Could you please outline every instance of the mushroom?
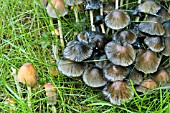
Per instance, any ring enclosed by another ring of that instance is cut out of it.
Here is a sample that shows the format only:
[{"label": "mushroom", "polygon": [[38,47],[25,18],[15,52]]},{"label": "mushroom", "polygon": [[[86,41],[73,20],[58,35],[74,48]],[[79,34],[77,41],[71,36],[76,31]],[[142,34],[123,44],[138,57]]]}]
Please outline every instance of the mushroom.
[{"label": "mushroom", "polygon": [[132,44],[136,42],[137,36],[136,35],[132,30],[126,29],[127,30],[122,30],[118,31],[115,33],[114,34],[112,39],[116,41],[117,40],[121,42],[121,43],[125,43],[126,42],[130,44]]},{"label": "mushroom", "polygon": [[153,1],[146,1],[142,3],[137,7],[137,11],[138,10],[141,12],[155,15],[161,8],[161,6],[157,4]]},{"label": "mushroom", "polygon": [[160,36],[164,35],[165,31],[164,27],[163,26],[159,20],[155,17],[151,17],[147,18],[145,22],[141,22],[139,25],[139,30],[145,33],[152,35],[156,35]]},{"label": "mushroom", "polygon": [[165,29],[165,34],[162,36],[166,37],[170,37],[170,22],[168,21],[164,23],[163,22],[163,26]]},{"label": "mushroom", "polygon": [[109,64],[105,67],[103,69],[103,74],[105,78],[109,81],[113,81],[112,82],[120,80],[121,82],[124,78],[125,79],[129,72],[128,68],[116,65],[109,63],[111,64]]},{"label": "mushroom", "polygon": [[105,47],[105,52],[107,56],[108,59],[114,64],[123,66],[127,66],[131,65],[134,61],[136,56],[136,52],[135,51],[131,45],[127,43],[125,43],[122,45],[119,43],[115,43],[114,41],[110,41],[112,42],[107,43]]},{"label": "mushroom", "polygon": [[128,78],[130,78],[128,79],[132,81],[134,85],[138,85],[142,82],[143,78],[142,73],[136,70],[137,69],[132,69],[132,71],[130,73]]},{"label": "mushroom", "polygon": [[143,80],[140,85],[141,86],[136,87],[136,89],[137,91],[142,93],[146,93],[150,90],[154,89],[158,87],[158,85],[154,80],[150,79],[145,79],[147,80]]},{"label": "mushroom", "polygon": [[64,0],[50,0],[50,1],[47,6],[46,8],[47,12],[50,16],[50,17],[54,18],[58,18],[58,24],[60,36],[60,41],[62,46],[64,46],[64,42],[63,38],[62,27],[61,20],[60,22],[61,18],[59,17],[64,16],[68,13],[68,12],[65,7]]},{"label": "mushroom", "polygon": [[45,88],[47,99],[47,105],[52,105],[52,109],[53,113],[56,113],[56,106],[55,108],[56,100],[57,96],[56,97],[57,93],[56,95],[56,90],[54,84],[50,83],[46,83],[43,87]]},{"label": "mushroom", "polygon": [[65,75],[69,77],[78,77],[82,75],[84,71],[87,67],[86,63],[82,63],[74,62],[69,60],[63,59],[61,59],[58,64],[58,70]]},{"label": "mushroom", "polygon": [[67,44],[66,48],[63,50],[63,56],[68,59],[74,61],[78,62],[82,62],[84,60],[88,58],[92,55],[93,49],[87,45],[85,44],[83,44],[75,40],[73,41],[70,42],[72,43]]},{"label": "mushroom", "polygon": [[158,58],[155,53],[149,50],[143,50],[139,52],[137,56],[136,61],[135,68],[139,71],[141,71],[146,74],[152,73],[156,72],[161,60],[161,58]]},{"label": "mushroom", "polygon": [[159,37],[146,37],[144,40],[144,42],[149,48],[150,49],[155,52],[160,52],[165,48],[164,39]]},{"label": "mushroom", "polygon": [[112,29],[117,30],[122,29],[130,24],[130,17],[127,13],[120,10],[114,10],[112,11],[106,15],[105,20],[105,22],[106,26]]},{"label": "mushroom", "polygon": [[18,82],[20,82],[27,85],[28,91],[28,106],[31,107],[31,87],[32,87],[37,84],[37,72],[32,64],[28,63],[23,64],[20,68],[19,67],[17,78]]},{"label": "mushroom", "polygon": [[162,54],[166,56],[170,56],[170,37],[166,37],[165,40],[165,48],[162,52]]},{"label": "mushroom", "polygon": [[106,14],[110,13],[111,11],[115,9],[114,7],[114,3],[112,2],[107,2],[109,3],[104,3],[103,6],[103,12]]},{"label": "mushroom", "polygon": [[108,98],[112,104],[117,105],[121,105],[122,103],[123,102],[129,100],[134,96],[134,92],[133,91],[131,87],[130,89],[130,86],[125,82],[120,81],[116,81],[112,83],[111,84],[106,86],[103,90],[102,93],[103,91],[104,97],[105,95],[107,99]]},{"label": "mushroom", "polygon": [[100,87],[104,86],[107,82],[103,77],[103,75],[102,70],[98,69],[97,67],[89,66],[84,72],[83,76],[83,80],[85,83],[86,84],[91,87]]},{"label": "mushroom", "polygon": [[[162,23],[163,22],[170,20],[170,15],[168,11],[168,10],[163,7],[161,7],[161,9],[157,14],[159,19],[160,17]],[[165,30],[166,30],[166,29],[165,28]]]},{"label": "mushroom", "polygon": [[100,56],[94,60],[99,60],[95,62],[95,66],[101,69],[103,69],[107,64],[108,66],[109,62],[106,55],[102,55]]},{"label": "mushroom", "polygon": [[166,86],[169,82],[170,84],[170,76],[166,70],[162,69],[160,71],[159,69],[156,73],[152,74],[154,75],[152,76],[155,81],[161,86]]}]

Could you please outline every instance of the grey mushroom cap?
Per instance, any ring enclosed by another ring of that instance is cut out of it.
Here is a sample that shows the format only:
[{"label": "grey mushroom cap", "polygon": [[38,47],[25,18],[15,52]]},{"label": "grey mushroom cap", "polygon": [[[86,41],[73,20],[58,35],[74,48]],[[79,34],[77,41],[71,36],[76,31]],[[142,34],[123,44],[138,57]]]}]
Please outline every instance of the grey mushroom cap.
[{"label": "grey mushroom cap", "polygon": [[170,56],[170,37],[166,37],[165,40],[165,48],[162,52],[162,54],[166,56]]},{"label": "grey mushroom cap", "polygon": [[110,64],[107,65],[103,70],[103,74],[105,78],[109,81],[113,81],[112,82],[120,80],[121,82],[124,78],[125,79],[129,72],[128,68],[116,65],[110,63]]},{"label": "grey mushroom cap", "polygon": [[133,46],[127,43],[125,43],[122,45],[119,43],[117,43],[113,41],[110,41],[112,42],[107,43],[105,47],[105,52],[107,56],[108,59],[114,64],[122,66],[127,66],[131,65],[134,61],[136,56],[136,53],[133,47],[131,47]]},{"label": "grey mushroom cap", "polygon": [[160,11],[157,13],[158,17],[159,19],[160,17],[161,22],[164,22],[170,20],[170,15],[168,11],[168,10],[163,7],[162,7]]},{"label": "grey mushroom cap", "polygon": [[85,9],[88,10],[96,10],[100,8],[100,1],[98,0],[86,0],[87,3]]},{"label": "grey mushroom cap", "polygon": [[168,21],[164,23],[163,24],[163,25],[165,29],[165,34],[162,36],[166,37],[170,37],[170,22]]},{"label": "grey mushroom cap", "polygon": [[107,81],[103,78],[103,75],[102,70],[98,69],[100,68],[92,67],[91,66],[85,70],[83,76],[83,80],[85,83],[86,84],[91,87],[101,87],[105,85],[106,85]]},{"label": "grey mushroom cap", "polygon": [[136,60],[135,68],[139,71],[140,71],[146,74],[152,73],[156,72],[160,63],[161,59],[162,58],[157,57],[156,53],[153,52],[149,50],[142,50],[142,51],[138,53]]},{"label": "grey mushroom cap", "polygon": [[117,40],[123,43],[125,42],[131,44],[135,43],[137,38],[136,34],[131,30],[127,29],[126,30],[122,30],[118,31],[115,33],[114,34],[112,39],[115,40]]},{"label": "grey mushroom cap", "polygon": [[82,75],[84,71],[87,67],[87,64],[85,63],[81,63],[75,62],[65,59],[61,59],[58,64],[58,70],[63,74],[69,77],[78,77]]},{"label": "grey mushroom cap", "polygon": [[150,17],[148,18],[147,18],[146,22],[141,22],[139,25],[139,29],[140,31],[151,35],[155,35],[160,36],[164,35],[165,31],[165,30],[161,22],[155,17]]},{"label": "grey mushroom cap", "polygon": [[114,10],[112,11],[106,15],[105,20],[105,22],[106,26],[112,29],[117,30],[122,29],[129,25],[130,23],[130,16],[125,12],[118,10]]},{"label": "grey mushroom cap", "polygon": [[56,18],[57,18],[61,16],[65,16],[68,12],[65,7],[64,0],[51,0],[51,3],[48,3],[47,8],[46,6],[47,13],[51,16],[49,17]]},{"label": "grey mushroom cap", "polygon": [[114,3],[112,2],[108,2],[110,3],[104,3],[103,6],[103,12],[107,14],[111,12],[111,11],[115,9]]},{"label": "grey mushroom cap", "polygon": [[164,39],[160,37],[146,37],[144,40],[144,42],[149,48],[150,49],[155,52],[159,52],[163,51],[164,47],[165,49]]},{"label": "grey mushroom cap", "polygon": [[135,69],[133,69],[130,73],[128,78],[130,78],[128,79],[132,81],[134,85],[138,85],[142,82],[143,78],[142,73],[138,71]]},{"label": "grey mushroom cap", "polygon": [[73,61],[80,62],[89,58],[90,57],[91,57],[93,50],[92,48],[87,45],[81,43],[75,40],[71,42],[72,43],[67,44],[66,48],[63,50],[63,56],[68,59]]},{"label": "grey mushroom cap", "polygon": [[82,2],[87,2],[84,0],[65,0],[66,4],[69,6],[74,6],[84,3]]},{"label": "grey mushroom cap", "polygon": [[120,105],[124,102],[130,100],[134,95],[134,93],[131,87],[125,82],[120,81],[116,81],[111,84],[105,87],[102,92],[103,92],[104,96],[108,99],[109,99],[110,102],[115,105]]},{"label": "grey mushroom cap", "polygon": [[146,1],[142,3],[137,7],[137,11],[138,9],[141,13],[142,12],[150,14],[154,14],[153,15],[157,13],[161,8],[162,7],[153,1]]},{"label": "grey mushroom cap", "polygon": [[102,69],[110,63],[110,61],[108,60],[106,55],[103,55],[98,58],[95,58],[95,60],[100,60],[98,61],[95,62],[95,66],[101,69]]}]

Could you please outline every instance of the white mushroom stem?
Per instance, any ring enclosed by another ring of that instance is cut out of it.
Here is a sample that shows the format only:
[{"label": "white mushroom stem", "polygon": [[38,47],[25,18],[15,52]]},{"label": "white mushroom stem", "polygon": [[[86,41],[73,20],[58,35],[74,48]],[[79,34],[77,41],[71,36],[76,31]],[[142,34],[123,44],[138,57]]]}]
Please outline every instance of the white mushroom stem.
[{"label": "white mushroom stem", "polygon": [[96,31],[96,29],[94,25],[94,24],[93,20],[94,22],[93,17],[93,10],[91,10],[89,11],[90,15],[90,18],[92,31]]},{"label": "white mushroom stem", "polygon": [[123,5],[124,0],[121,0],[120,3],[120,7],[124,6]]},{"label": "white mushroom stem", "polygon": [[[100,15],[103,16],[103,0],[101,0],[100,9]],[[99,25],[101,26],[102,33],[106,33],[105,32],[104,24],[103,23]]]},{"label": "white mushroom stem", "polygon": [[28,92],[28,102],[27,100],[28,104],[28,108],[29,106],[31,110],[31,87],[29,86],[27,86]]},{"label": "white mushroom stem", "polygon": [[60,36],[60,42],[63,48],[65,46],[63,37],[62,26],[60,19],[58,19],[58,25]]},{"label": "white mushroom stem", "polygon": [[[136,22],[139,22],[140,17],[138,15],[135,19]],[[141,0],[138,0],[138,4],[142,3],[141,2]]]},{"label": "white mushroom stem", "polygon": [[119,0],[116,0],[115,3],[115,9],[118,9],[119,5]]},{"label": "white mushroom stem", "polygon": [[76,18],[76,22],[77,24],[79,22],[78,13],[77,9],[78,11],[77,7],[79,6],[75,6],[73,7],[75,18]]}]

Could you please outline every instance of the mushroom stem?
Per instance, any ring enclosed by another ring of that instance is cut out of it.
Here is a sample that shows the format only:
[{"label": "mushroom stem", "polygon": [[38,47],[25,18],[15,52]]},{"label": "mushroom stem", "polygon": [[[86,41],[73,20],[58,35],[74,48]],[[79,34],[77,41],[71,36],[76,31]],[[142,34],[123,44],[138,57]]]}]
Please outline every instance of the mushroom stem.
[{"label": "mushroom stem", "polygon": [[128,9],[129,0],[126,0],[126,9]]},{"label": "mushroom stem", "polygon": [[123,5],[124,0],[120,0],[120,7],[124,6]]},{"label": "mushroom stem", "polygon": [[52,108],[52,113],[57,113],[55,105],[52,105],[51,110]]},{"label": "mushroom stem", "polygon": [[63,48],[65,44],[64,43],[63,35],[62,30],[62,25],[60,19],[58,19],[58,25],[60,36],[60,42],[62,46]]},{"label": "mushroom stem", "polygon": [[118,9],[119,5],[119,0],[116,0],[115,3],[115,9]]},{"label": "mushroom stem", "polygon": [[28,92],[28,108],[29,106],[31,110],[31,87],[29,86],[27,86]]},{"label": "mushroom stem", "polygon": [[[136,22],[139,22],[140,17],[138,15],[135,19]],[[138,4],[142,3],[141,2],[141,0],[138,0]]]},{"label": "mushroom stem", "polygon": [[75,18],[76,19],[76,23],[80,22],[79,21],[78,14],[77,9],[78,11],[77,6],[75,6],[74,8],[73,6]]},{"label": "mushroom stem", "polygon": [[[99,0],[101,1],[100,8],[100,15],[103,16],[103,0]],[[103,22],[102,24],[100,24],[102,32],[103,33],[105,33],[105,30]]]},{"label": "mushroom stem", "polygon": [[96,31],[96,29],[93,23],[94,23],[93,20],[93,10],[90,10],[90,19],[91,23],[92,31]]}]

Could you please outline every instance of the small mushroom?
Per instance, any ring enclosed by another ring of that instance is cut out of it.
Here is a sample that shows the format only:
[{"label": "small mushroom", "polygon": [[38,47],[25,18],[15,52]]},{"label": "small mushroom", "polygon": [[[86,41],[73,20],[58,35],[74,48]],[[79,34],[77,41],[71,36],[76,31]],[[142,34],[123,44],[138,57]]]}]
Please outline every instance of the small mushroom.
[{"label": "small mushroom", "polygon": [[146,74],[151,73],[152,73],[156,72],[161,60],[161,58],[158,58],[155,53],[149,50],[142,50],[141,53],[140,51],[138,55],[137,55],[135,68],[140,71],[141,71]]},{"label": "small mushroom", "polygon": [[170,56],[170,37],[166,37],[165,40],[165,48],[162,52],[162,54],[166,56]]},{"label": "small mushroom", "polygon": [[134,61],[136,56],[136,52],[135,51],[131,45],[127,43],[125,43],[122,45],[119,43],[115,43],[114,41],[110,41],[112,42],[107,43],[105,47],[105,52],[107,56],[108,59],[114,64],[123,66],[127,66],[131,65]]},{"label": "small mushroom", "polygon": [[141,22],[139,25],[139,30],[143,32],[151,35],[155,35],[160,36],[164,35],[165,31],[165,30],[161,22],[155,17],[148,17],[145,22]]},{"label": "small mushroom", "polygon": [[93,67],[91,66],[85,70],[83,76],[83,80],[85,83],[86,84],[91,87],[100,87],[104,86],[107,82],[103,77],[103,75],[102,70],[101,70],[96,67]]},{"label": "small mushroom", "polygon": [[142,3],[137,7],[137,11],[138,10],[141,12],[155,15],[161,8],[162,7],[153,1],[146,1]]},{"label": "small mushroom", "polygon": [[134,85],[138,85],[142,82],[143,78],[142,73],[136,70],[137,69],[132,69],[132,72],[131,70],[130,74],[128,78],[132,81]]},{"label": "small mushroom", "polygon": [[117,105],[121,105],[122,103],[123,102],[129,100],[134,96],[134,92],[133,91],[131,87],[130,89],[130,86],[125,82],[120,81],[116,81],[111,84],[105,87],[102,92],[103,92],[104,96],[106,96],[106,98],[108,98],[112,104]]},{"label": "small mushroom", "polygon": [[84,71],[87,67],[86,63],[82,63],[74,62],[69,60],[63,59],[61,59],[58,64],[58,70],[65,75],[71,77],[78,77],[82,75]]},{"label": "small mushroom", "polygon": [[36,83],[37,85],[37,72],[32,64],[28,63],[23,64],[20,68],[19,67],[17,78],[18,82],[20,82],[27,85],[28,91],[28,105],[30,108],[31,104],[31,87],[33,87]]},{"label": "small mushroom", "polygon": [[103,12],[106,14],[110,13],[111,11],[115,9],[114,7],[114,3],[112,2],[107,2],[109,3],[104,3],[103,6]]},{"label": "small mushroom", "polygon": [[112,11],[106,15],[105,20],[105,22],[106,26],[112,29],[117,30],[122,29],[129,25],[130,23],[130,17],[127,13],[120,10],[114,10]]},{"label": "small mushroom", "polygon": [[157,72],[152,75],[154,76],[152,76],[155,81],[161,86],[166,86],[168,82],[169,84],[170,82],[170,76],[167,71],[162,69],[163,70],[158,70]]},{"label": "small mushroom", "polygon": [[83,44],[75,40],[71,42],[72,43],[67,44],[66,48],[63,50],[63,56],[68,59],[74,61],[78,62],[82,62],[82,61],[87,59],[88,58],[92,55],[93,49],[87,45],[85,44]]},{"label": "small mushroom", "polygon": [[137,91],[142,93],[146,93],[150,90],[154,89],[158,87],[158,85],[154,80],[150,79],[145,79],[147,80],[143,80],[140,85],[141,86],[136,87],[136,89]]},{"label": "small mushroom", "polygon": [[124,42],[131,44],[135,43],[137,38],[136,34],[131,30],[127,29],[126,30],[122,30],[118,31],[115,33],[114,34],[112,39],[115,40],[117,40],[121,42],[122,43],[126,43]]},{"label": "small mushroom", "polygon": [[144,40],[145,43],[149,48],[150,49],[155,52],[160,52],[165,48],[164,39],[159,37],[146,37]]},{"label": "small mushroom", "polygon": [[113,81],[112,82],[120,80],[121,82],[124,78],[125,79],[129,72],[128,68],[120,66],[115,65],[110,63],[110,64],[107,65],[103,70],[103,74],[105,78],[109,81]]},{"label": "small mushroom", "polygon": [[165,34],[162,36],[166,37],[170,37],[170,22],[168,21],[163,23],[163,27],[165,28]]}]

